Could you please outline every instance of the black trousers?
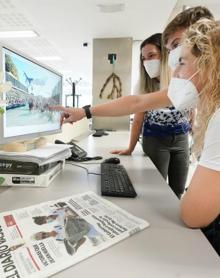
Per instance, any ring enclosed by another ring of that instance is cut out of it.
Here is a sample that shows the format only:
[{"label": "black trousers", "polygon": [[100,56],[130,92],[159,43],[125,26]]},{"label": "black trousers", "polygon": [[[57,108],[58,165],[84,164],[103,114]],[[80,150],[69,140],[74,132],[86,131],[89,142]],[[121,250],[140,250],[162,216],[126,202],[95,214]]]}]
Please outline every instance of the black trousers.
[{"label": "black trousers", "polygon": [[177,135],[174,135],[163,137],[143,136],[143,151],[147,154],[166,181],[168,176],[168,183],[171,188],[177,196],[179,198],[180,198],[185,188],[185,184],[187,179],[189,164],[189,153],[188,134],[181,134]]}]

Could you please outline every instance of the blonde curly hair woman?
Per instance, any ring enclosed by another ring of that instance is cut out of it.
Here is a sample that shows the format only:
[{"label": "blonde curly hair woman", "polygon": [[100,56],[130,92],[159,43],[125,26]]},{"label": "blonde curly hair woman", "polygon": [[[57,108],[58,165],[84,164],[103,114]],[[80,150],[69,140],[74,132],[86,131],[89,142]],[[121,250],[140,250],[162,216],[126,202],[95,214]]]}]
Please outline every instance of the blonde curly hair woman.
[{"label": "blonde curly hair woman", "polygon": [[[185,35],[182,46],[181,56],[168,90],[168,95],[170,99],[177,108],[189,107],[195,105],[197,106],[197,113],[194,128],[195,142],[193,150],[195,155],[199,158],[199,162],[188,189],[181,201],[181,217],[187,226],[194,228],[204,228],[203,231],[220,256],[220,158],[220,134],[219,130],[220,124],[220,31],[220,23],[208,20],[201,20],[189,28]],[[183,86],[180,91],[172,89],[179,87]]]}]

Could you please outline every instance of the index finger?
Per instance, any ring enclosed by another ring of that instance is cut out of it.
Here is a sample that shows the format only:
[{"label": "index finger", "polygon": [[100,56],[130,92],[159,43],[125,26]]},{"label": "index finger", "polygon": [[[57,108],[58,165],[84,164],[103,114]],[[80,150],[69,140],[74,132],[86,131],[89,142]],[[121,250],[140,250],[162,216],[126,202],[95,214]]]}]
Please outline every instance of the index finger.
[{"label": "index finger", "polygon": [[68,118],[70,116],[64,112],[62,112],[60,120],[61,125],[63,125],[65,118]]}]

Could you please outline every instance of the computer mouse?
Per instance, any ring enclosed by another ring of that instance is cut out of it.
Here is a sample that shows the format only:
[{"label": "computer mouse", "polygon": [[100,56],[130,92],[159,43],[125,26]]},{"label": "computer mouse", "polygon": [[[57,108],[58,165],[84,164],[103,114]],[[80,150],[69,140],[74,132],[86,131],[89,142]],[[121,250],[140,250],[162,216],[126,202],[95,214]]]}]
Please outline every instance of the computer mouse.
[{"label": "computer mouse", "polygon": [[105,159],[103,163],[115,164],[119,164],[120,163],[120,159],[116,157],[110,157],[112,158]]}]

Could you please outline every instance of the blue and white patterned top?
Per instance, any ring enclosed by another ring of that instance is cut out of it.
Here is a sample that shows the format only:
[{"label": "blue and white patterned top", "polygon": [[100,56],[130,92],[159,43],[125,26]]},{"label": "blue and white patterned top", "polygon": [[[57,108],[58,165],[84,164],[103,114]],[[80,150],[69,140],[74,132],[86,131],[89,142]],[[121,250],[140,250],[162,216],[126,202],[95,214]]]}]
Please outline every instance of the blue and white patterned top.
[{"label": "blue and white patterned top", "polygon": [[146,112],[144,117],[143,130],[143,136],[147,136],[162,137],[171,135],[182,134],[187,134],[190,129],[189,117],[189,113],[186,111],[182,111],[182,112],[177,110],[173,107],[168,107],[163,109],[151,110]]}]

